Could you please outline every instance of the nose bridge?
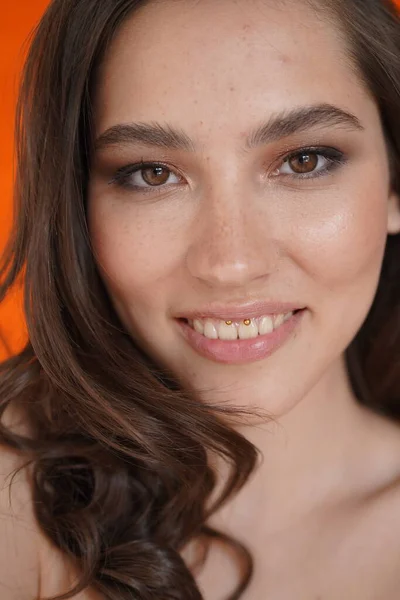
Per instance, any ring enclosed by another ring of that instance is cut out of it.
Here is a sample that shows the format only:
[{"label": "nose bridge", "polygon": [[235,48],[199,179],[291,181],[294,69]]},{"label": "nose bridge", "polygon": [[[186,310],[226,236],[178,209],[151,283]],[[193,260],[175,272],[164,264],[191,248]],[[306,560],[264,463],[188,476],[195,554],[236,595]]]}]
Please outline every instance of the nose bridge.
[{"label": "nose bridge", "polygon": [[274,267],[276,252],[269,230],[266,216],[253,192],[230,183],[220,185],[206,192],[201,204],[200,212],[197,217],[193,234],[187,255],[187,265],[192,275],[213,285],[240,286],[268,274]]}]

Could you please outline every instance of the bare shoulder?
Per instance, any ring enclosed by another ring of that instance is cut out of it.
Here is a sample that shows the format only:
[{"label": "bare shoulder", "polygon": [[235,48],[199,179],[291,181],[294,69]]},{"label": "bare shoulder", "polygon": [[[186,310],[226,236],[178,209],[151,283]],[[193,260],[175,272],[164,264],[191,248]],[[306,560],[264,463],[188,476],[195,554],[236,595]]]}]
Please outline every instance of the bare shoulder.
[{"label": "bare shoulder", "polygon": [[[48,543],[41,547],[41,574],[40,597],[46,598],[55,596],[70,591],[76,584],[78,580],[77,571],[66,559],[66,558],[59,549]],[[93,589],[87,589],[74,596],[72,600],[104,600],[103,596]]]},{"label": "bare shoulder", "polygon": [[[16,453],[6,447],[0,446],[0,599],[5,600],[34,600],[64,593],[70,590],[76,583],[77,578],[73,568],[68,562],[62,552],[54,546],[41,530],[34,513],[29,468],[24,468],[24,460]],[[87,591],[75,596],[74,600],[100,600],[94,592]]]},{"label": "bare shoulder", "polygon": [[365,505],[367,512],[380,517],[377,522],[382,524],[390,520],[392,527],[398,526],[400,535],[400,423],[381,416],[374,416],[374,434],[371,438],[368,456],[366,460],[371,479],[371,490],[367,497],[367,501]]},{"label": "bare shoulder", "polygon": [[[55,547],[42,530],[35,516],[32,489],[32,466],[26,465],[26,458],[12,449],[0,444],[0,600],[36,600],[65,593],[75,586],[77,579],[76,572],[61,551]],[[8,411],[1,421],[8,427],[21,434],[28,433],[22,416],[15,411]],[[101,600],[92,592],[84,592],[75,596],[73,600]]]},{"label": "bare shoulder", "polygon": [[34,515],[29,478],[27,469],[21,468],[24,461],[18,454],[4,446],[0,446],[0,597],[5,600],[31,600],[38,595],[40,571],[39,558],[40,533]]},{"label": "bare shoulder", "polygon": [[375,436],[371,438],[371,446],[368,452],[366,463],[369,469],[372,484],[369,492],[362,503],[358,514],[360,518],[353,521],[358,524],[355,528],[357,547],[362,550],[359,554],[362,558],[365,571],[369,573],[371,577],[376,578],[377,589],[384,591],[384,595],[378,596],[389,600],[399,597],[400,581],[400,575],[398,567],[400,558],[400,425],[394,421],[379,417],[375,422]]}]

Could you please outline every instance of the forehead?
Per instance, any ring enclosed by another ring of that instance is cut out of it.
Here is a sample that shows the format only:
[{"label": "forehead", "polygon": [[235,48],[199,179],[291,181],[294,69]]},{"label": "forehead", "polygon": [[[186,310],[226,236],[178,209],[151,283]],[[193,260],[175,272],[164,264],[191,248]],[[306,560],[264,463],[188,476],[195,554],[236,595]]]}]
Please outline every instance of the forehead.
[{"label": "forehead", "polygon": [[246,129],[249,123],[271,113],[289,110],[296,106],[329,103],[335,103],[354,112],[373,109],[373,102],[350,61],[341,31],[305,0],[286,1],[268,0],[168,0],[149,3],[133,14],[121,27],[108,50],[99,73],[95,105],[97,130],[103,130],[118,122],[165,120],[172,123],[201,126],[204,133],[235,126]]}]

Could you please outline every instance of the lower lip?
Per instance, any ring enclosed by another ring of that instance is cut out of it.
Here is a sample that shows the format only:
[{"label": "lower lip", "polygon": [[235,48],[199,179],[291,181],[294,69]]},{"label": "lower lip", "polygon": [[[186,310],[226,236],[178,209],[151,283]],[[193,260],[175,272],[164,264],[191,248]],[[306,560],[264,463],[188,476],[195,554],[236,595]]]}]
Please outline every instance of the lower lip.
[{"label": "lower lip", "polygon": [[286,321],[271,333],[257,336],[257,338],[245,340],[234,340],[226,341],[218,339],[215,340],[209,339],[200,334],[190,327],[186,321],[182,320],[177,321],[185,338],[193,349],[203,356],[216,362],[227,364],[241,364],[260,360],[269,356],[284,344],[289,338],[300,322],[306,309],[302,309],[295,313]]}]

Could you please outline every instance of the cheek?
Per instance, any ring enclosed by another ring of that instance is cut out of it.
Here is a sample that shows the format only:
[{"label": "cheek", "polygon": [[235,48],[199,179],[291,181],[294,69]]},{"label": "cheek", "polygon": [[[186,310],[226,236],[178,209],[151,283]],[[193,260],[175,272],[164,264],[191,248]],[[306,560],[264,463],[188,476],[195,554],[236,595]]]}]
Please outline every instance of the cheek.
[{"label": "cheek", "polygon": [[298,239],[302,239],[303,247],[308,249],[303,257],[307,264],[303,266],[305,271],[322,285],[333,291],[342,286],[358,286],[365,279],[367,284],[371,286],[377,284],[387,236],[387,200],[382,193],[382,187],[364,185],[353,189],[337,198],[333,198],[332,205],[341,208],[331,213],[322,211],[315,223],[304,221],[297,230]]},{"label": "cheek", "polygon": [[148,211],[142,216],[139,211],[123,210],[117,205],[97,202],[96,208],[90,208],[88,213],[89,229],[96,262],[106,286],[111,294],[119,303],[128,304],[132,302],[151,302],[157,299],[157,293],[166,278],[178,267],[181,250],[181,244],[177,236],[171,235],[171,225],[168,219],[164,219],[159,216],[152,218]]}]

